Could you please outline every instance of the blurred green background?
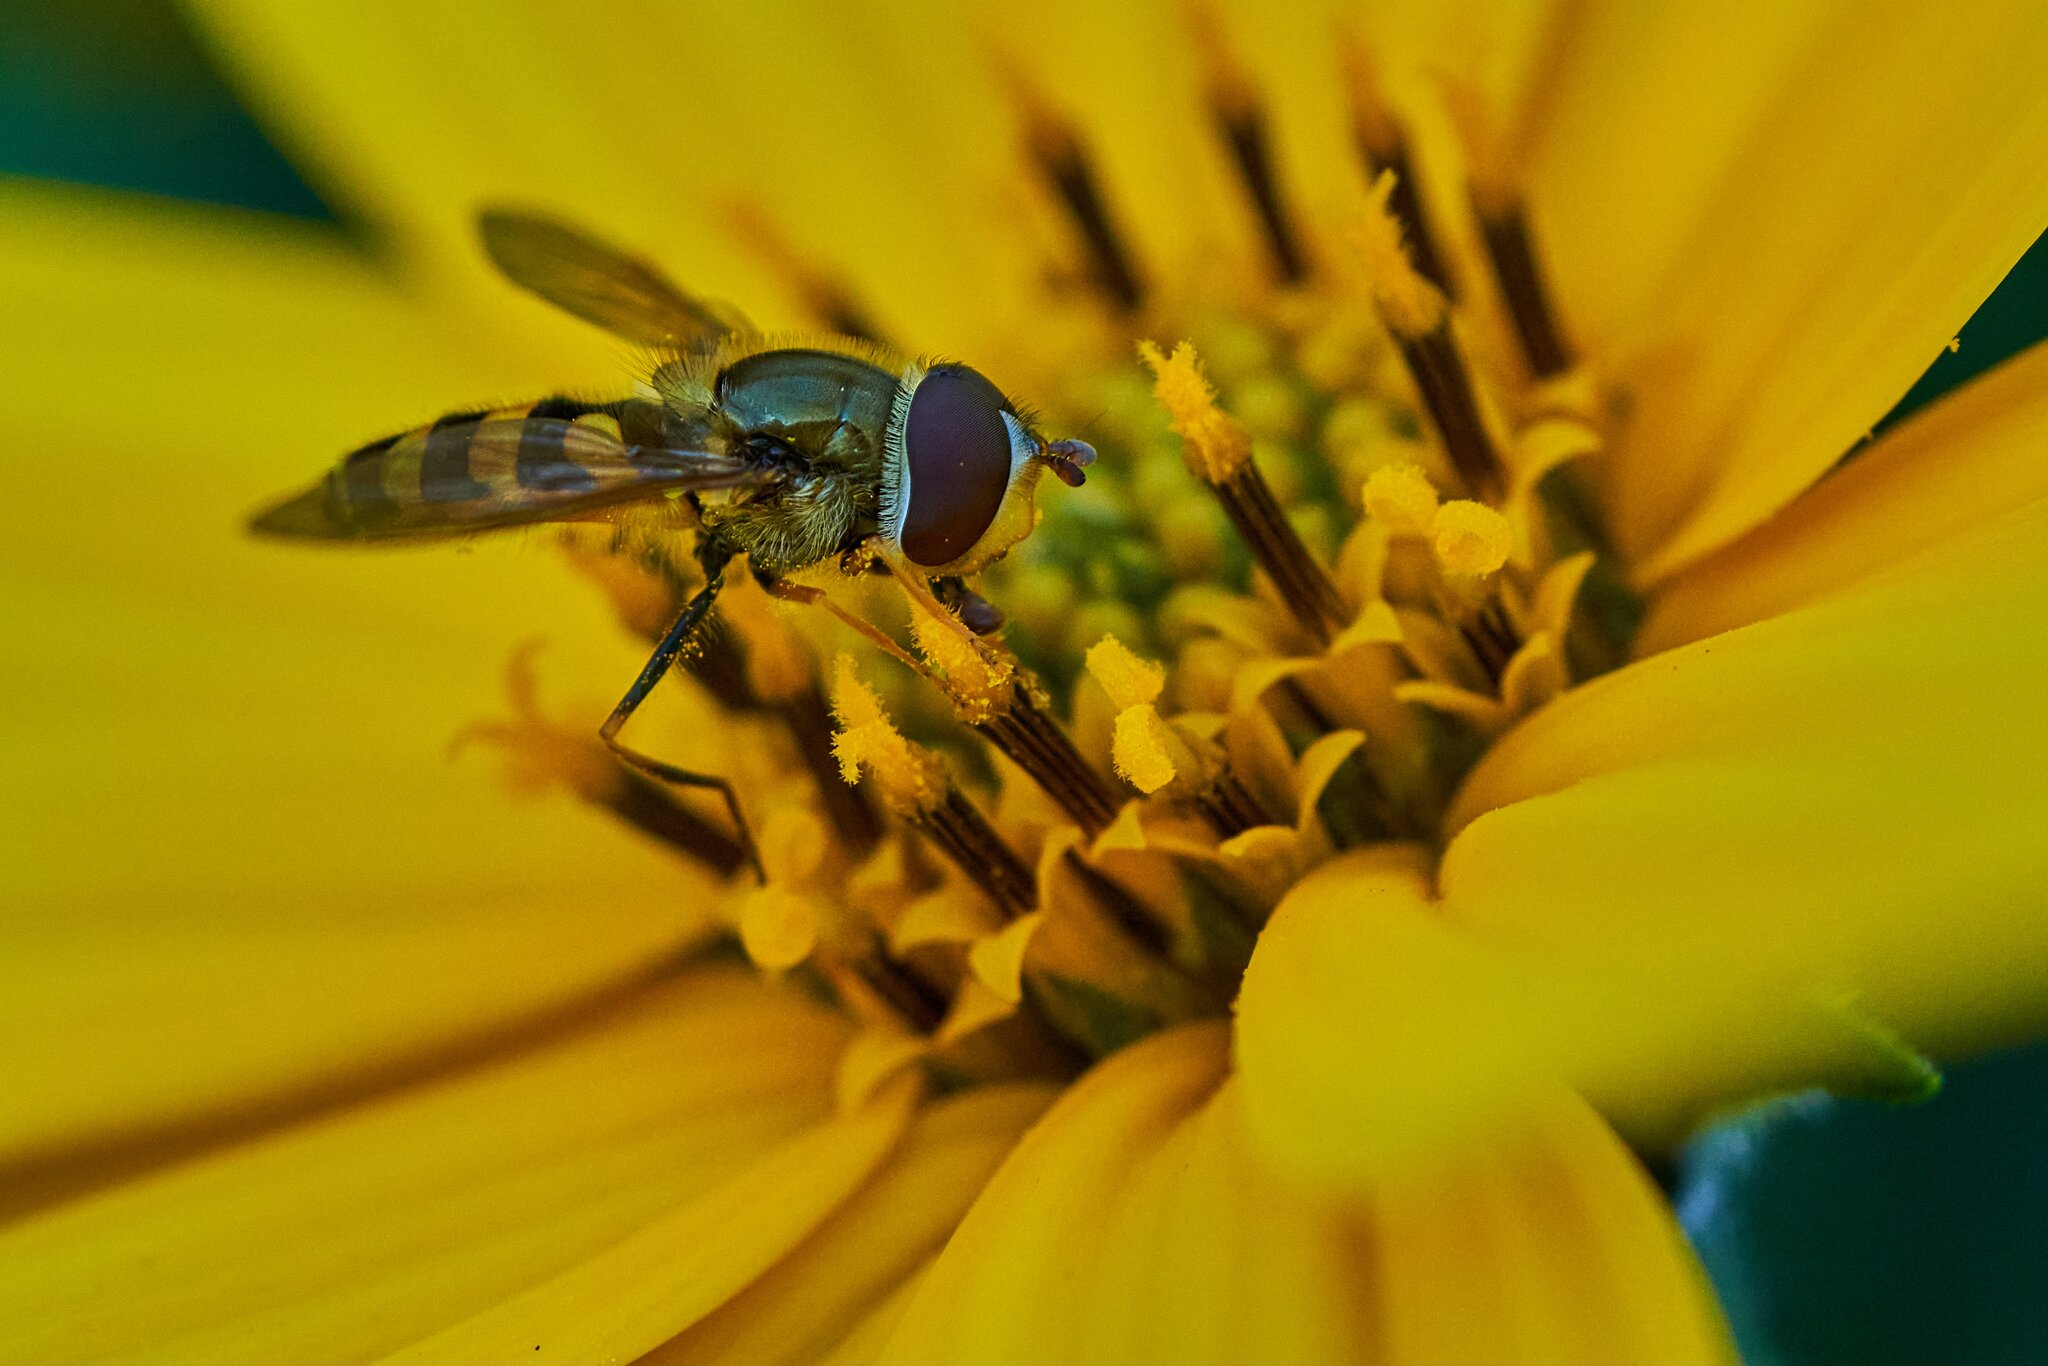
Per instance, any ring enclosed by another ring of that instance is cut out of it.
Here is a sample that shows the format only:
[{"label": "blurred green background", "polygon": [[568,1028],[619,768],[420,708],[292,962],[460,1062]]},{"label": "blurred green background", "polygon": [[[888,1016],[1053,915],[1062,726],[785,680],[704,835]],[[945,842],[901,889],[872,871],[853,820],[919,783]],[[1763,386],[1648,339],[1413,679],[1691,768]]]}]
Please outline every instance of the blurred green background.
[{"label": "blurred green background", "polygon": [[[1694,1144],[1679,1164],[1674,1198],[1718,1286],[1752,1366],[1900,1363],[2032,1366],[2048,1358],[2048,1044],[1955,1067],[1938,1099],[1910,1110],[1802,1096],[1717,1129]],[[80,182],[329,221],[349,231],[262,135],[168,0],[0,0],[0,174]],[[1905,412],[2048,334],[2048,239],[2043,239],[1964,330],[1960,352],[1943,355],[1899,406]]]}]

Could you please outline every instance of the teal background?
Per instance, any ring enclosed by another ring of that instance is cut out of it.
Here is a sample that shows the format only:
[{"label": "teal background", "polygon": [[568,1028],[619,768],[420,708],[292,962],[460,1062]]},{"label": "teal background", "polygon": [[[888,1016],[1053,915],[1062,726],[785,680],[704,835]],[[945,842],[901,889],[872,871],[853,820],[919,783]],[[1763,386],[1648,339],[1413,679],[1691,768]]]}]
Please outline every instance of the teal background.
[{"label": "teal background", "polygon": [[[1955,1067],[1938,1099],[1910,1110],[1805,1096],[1717,1129],[1695,1142],[1678,1163],[1674,1200],[1718,1287],[1752,1366],[2048,1364],[2048,1044]],[[339,222],[254,124],[168,0],[0,0],[0,174],[82,182]],[[1939,359],[1887,422],[2048,334],[2048,239],[2043,239],[1962,332],[1962,349]]]}]

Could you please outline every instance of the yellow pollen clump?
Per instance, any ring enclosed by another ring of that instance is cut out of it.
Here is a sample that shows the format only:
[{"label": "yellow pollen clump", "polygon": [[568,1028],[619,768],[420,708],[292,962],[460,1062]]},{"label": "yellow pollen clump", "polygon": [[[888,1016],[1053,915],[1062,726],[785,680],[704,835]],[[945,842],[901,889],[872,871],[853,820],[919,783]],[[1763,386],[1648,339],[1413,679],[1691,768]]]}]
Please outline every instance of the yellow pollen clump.
[{"label": "yellow pollen clump", "polygon": [[1390,329],[1403,337],[1416,338],[1434,331],[1444,320],[1447,304],[1437,287],[1415,270],[1404,242],[1402,228],[1387,204],[1395,184],[1394,172],[1384,170],[1375,180],[1366,210],[1356,219],[1352,236],[1372,277],[1376,306]]},{"label": "yellow pollen clump", "polygon": [[1086,652],[1085,668],[1120,710],[1155,703],[1164,690],[1165,672],[1161,666],[1137,656],[1112,635],[1106,635]]},{"label": "yellow pollen clump", "polygon": [[1169,356],[1148,340],[1139,343],[1139,356],[1155,375],[1154,395],[1169,414],[1169,426],[1183,440],[1184,456],[1191,471],[1206,483],[1216,485],[1226,482],[1251,459],[1251,442],[1246,432],[1217,405],[1215,391],[1204,375],[1192,344],[1181,341]]},{"label": "yellow pollen clump", "polygon": [[1361,496],[1364,509],[1369,516],[1395,534],[1430,535],[1439,513],[1439,495],[1419,466],[1402,462],[1379,467],[1364,480]]},{"label": "yellow pollen clump", "polygon": [[1482,577],[1494,573],[1505,564],[1512,549],[1512,530],[1506,518],[1489,506],[1469,500],[1455,500],[1444,504],[1437,510],[1430,532],[1437,561],[1447,573],[1472,577]]},{"label": "yellow pollen clump", "polygon": [[921,607],[913,606],[911,627],[914,640],[927,661],[942,675],[941,685],[970,723],[981,723],[1003,709],[1008,701],[1014,671],[1008,663],[984,651],[965,635],[957,621],[936,619]]},{"label": "yellow pollen clump", "polygon": [[1200,765],[1184,740],[1161,718],[1154,705],[1165,687],[1165,671],[1161,666],[1137,656],[1112,635],[1106,635],[1088,650],[1084,660],[1088,671],[1119,710],[1112,734],[1112,760],[1117,772],[1142,793],[1152,794]]},{"label": "yellow pollen clump", "polygon": [[1186,746],[1152,707],[1147,705],[1128,707],[1119,713],[1115,721],[1112,740],[1112,760],[1117,772],[1141,792],[1150,795],[1174,781],[1181,771],[1181,765],[1176,763],[1176,753],[1187,756]]},{"label": "yellow pollen clump", "polygon": [[945,797],[945,780],[936,758],[902,736],[889,719],[878,696],[858,677],[852,658],[842,653],[837,660],[833,707],[839,730],[834,740],[834,752],[847,783],[857,782],[863,770],[872,775],[888,802],[909,810],[929,810]]}]

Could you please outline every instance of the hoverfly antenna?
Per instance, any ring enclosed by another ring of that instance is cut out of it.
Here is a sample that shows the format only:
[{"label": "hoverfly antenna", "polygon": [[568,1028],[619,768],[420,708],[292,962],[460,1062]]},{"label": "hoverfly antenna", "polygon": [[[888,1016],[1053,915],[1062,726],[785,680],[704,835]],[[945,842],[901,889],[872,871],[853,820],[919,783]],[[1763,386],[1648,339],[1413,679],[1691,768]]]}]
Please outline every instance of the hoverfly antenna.
[{"label": "hoverfly antenna", "polygon": [[1097,453],[1093,446],[1079,439],[1067,439],[1050,443],[1044,449],[1044,456],[1051,471],[1070,487],[1081,487],[1085,482],[1084,470],[1096,462]]}]

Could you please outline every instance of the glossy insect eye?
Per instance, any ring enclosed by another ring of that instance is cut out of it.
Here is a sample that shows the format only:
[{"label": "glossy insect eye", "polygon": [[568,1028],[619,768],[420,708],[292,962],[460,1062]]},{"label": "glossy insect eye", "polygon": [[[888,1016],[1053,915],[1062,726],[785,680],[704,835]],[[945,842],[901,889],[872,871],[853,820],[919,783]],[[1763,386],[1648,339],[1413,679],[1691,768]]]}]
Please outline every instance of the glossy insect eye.
[{"label": "glossy insect eye", "polygon": [[898,535],[905,555],[916,564],[934,567],[951,562],[971,547],[993,523],[1011,481],[1013,466],[1013,430],[1002,393],[986,378],[965,366],[948,365],[928,369],[913,393],[903,424],[907,503]]}]

